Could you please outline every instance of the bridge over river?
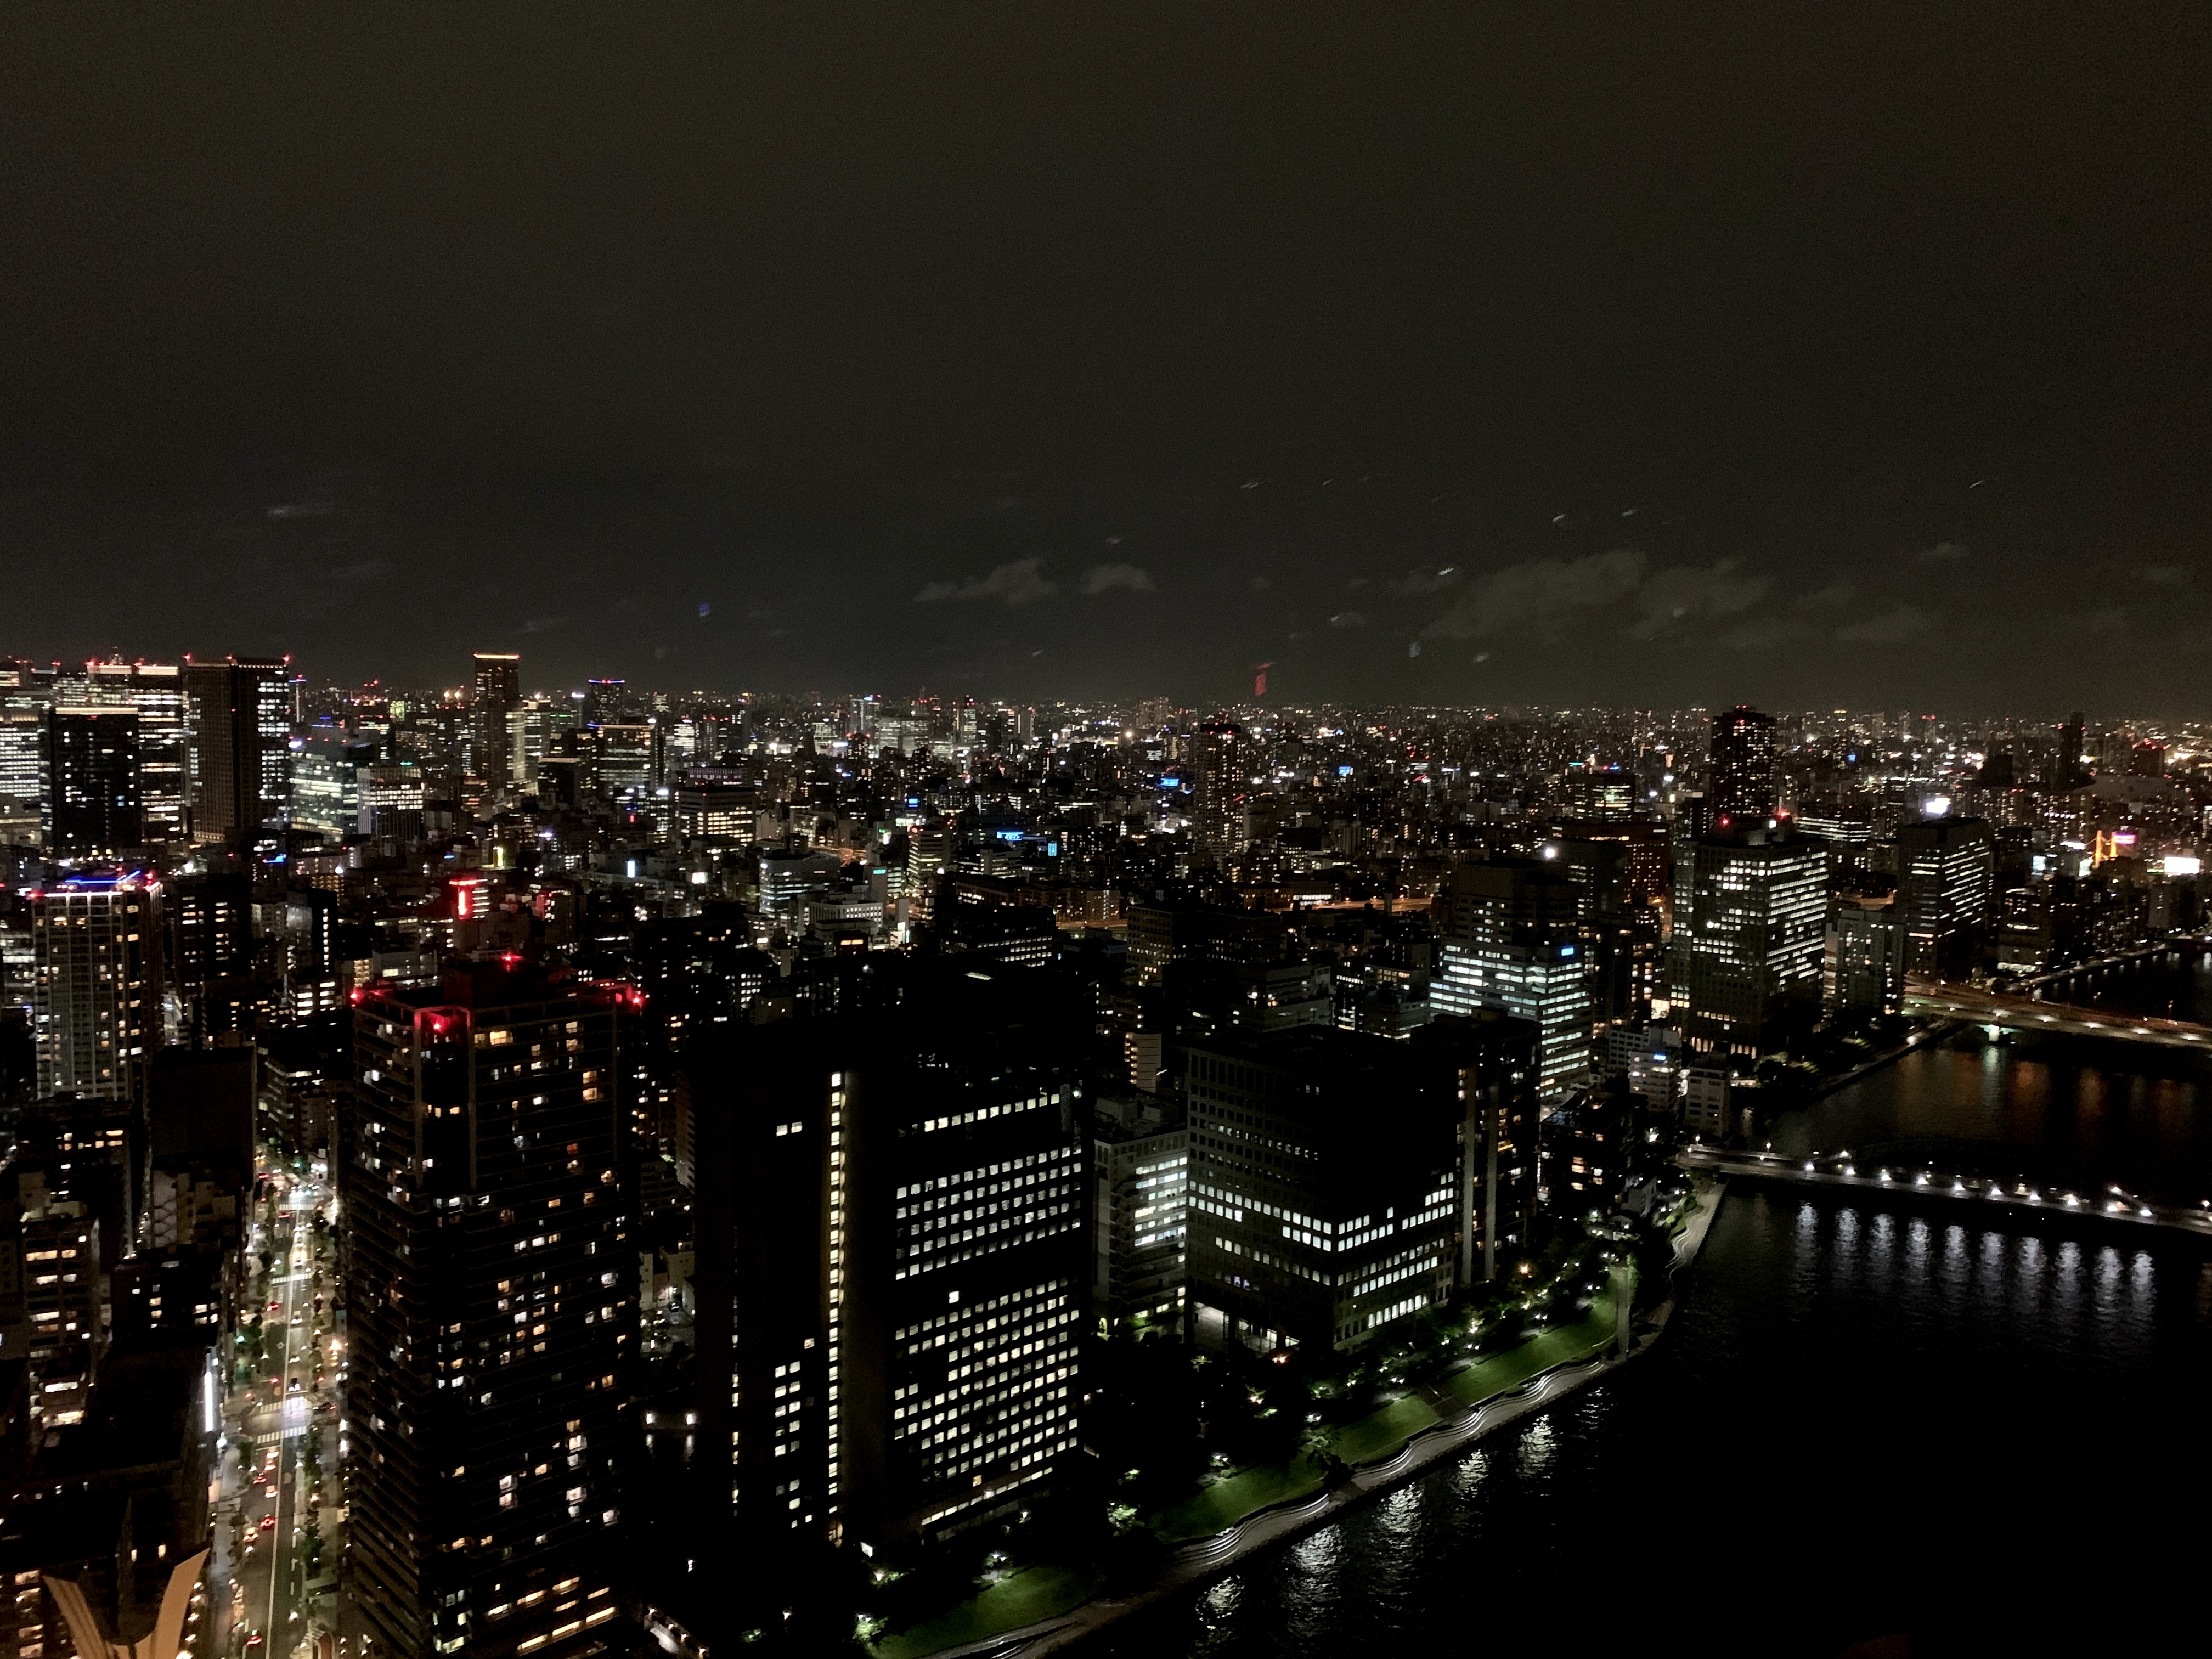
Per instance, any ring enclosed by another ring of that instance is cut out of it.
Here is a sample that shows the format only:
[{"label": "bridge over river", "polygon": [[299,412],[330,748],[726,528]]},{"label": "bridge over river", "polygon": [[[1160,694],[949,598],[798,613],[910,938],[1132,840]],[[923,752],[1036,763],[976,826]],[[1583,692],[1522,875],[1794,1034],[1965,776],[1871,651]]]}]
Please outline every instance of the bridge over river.
[{"label": "bridge over river", "polygon": [[2025,994],[1995,992],[1961,983],[1908,979],[1904,994],[1904,1012],[1910,1016],[1939,1019],[1947,1018],[2010,1029],[2060,1032],[2212,1053],[2212,1027],[2191,1022],[2117,1013],[2110,1010],[2044,1000]]},{"label": "bridge over river", "polygon": [[2092,1194],[2027,1182],[1940,1171],[1929,1167],[1899,1164],[1864,1166],[1844,1152],[1803,1158],[1773,1152],[1730,1152],[1694,1144],[1678,1156],[1681,1167],[1741,1178],[1825,1189],[1852,1190],[2017,1212],[2076,1217],[2138,1227],[2176,1230],[2212,1238],[2212,1200],[2192,1207],[2150,1203],[2112,1186]]}]

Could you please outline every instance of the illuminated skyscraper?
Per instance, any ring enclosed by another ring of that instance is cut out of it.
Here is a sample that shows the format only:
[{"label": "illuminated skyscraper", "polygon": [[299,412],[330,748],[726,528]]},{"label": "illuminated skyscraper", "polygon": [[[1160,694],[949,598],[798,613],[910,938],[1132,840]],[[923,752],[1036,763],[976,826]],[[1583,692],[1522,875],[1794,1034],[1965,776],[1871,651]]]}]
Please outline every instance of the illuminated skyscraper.
[{"label": "illuminated skyscraper", "polygon": [[0,795],[25,805],[35,805],[42,799],[44,769],[43,713],[53,703],[52,671],[19,661],[0,658]]},{"label": "illuminated skyscraper", "polygon": [[140,794],[138,714],[128,706],[56,707],[46,711],[45,724],[46,785],[43,827],[47,850],[62,859],[116,858],[143,844],[145,838]]},{"label": "illuminated skyscraper", "polygon": [[193,839],[204,842],[221,842],[289,819],[290,740],[294,691],[289,674],[289,659],[233,659],[222,663],[186,661],[185,672]]},{"label": "illuminated skyscraper", "polygon": [[38,1090],[41,1097],[67,1093],[90,1099],[135,1100],[141,1097],[143,1070],[161,1034],[158,887],[150,878],[134,873],[88,871],[30,895],[35,967],[33,1015]]},{"label": "illuminated skyscraper", "polygon": [[1080,1347],[1091,1267],[1078,1054],[1084,1011],[1056,975],[963,959],[884,964],[860,984],[849,1014],[735,1028],[696,1055],[686,1103],[697,1159],[699,1446],[729,1449],[729,1497],[741,1532],[762,1548],[800,1540],[872,1545],[903,1534],[941,1532],[1008,1504],[1078,1444]]},{"label": "illuminated skyscraper", "polygon": [[1996,854],[1989,824],[1984,820],[1936,817],[1900,825],[1897,832],[1898,889],[1897,915],[1905,936],[1907,971],[1948,978],[1963,977],[1971,970],[1990,918]]},{"label": "illuminated skyscraper", "polygon": [[1846,894],[1837,899],[1827,927],[1824,967],[1824,1004],[1830,1017],[1863,1018],[1901,1012],[1905,942],[1892,896],[1866,896]]},{"label": "illuminated skyscraper", "polygon": [[513,754],[508,722],[520,703],[519,654],[478,653],[474,657],[475,669],[471,707],[472,769],[489,793],[507,792],[514,783]]},{"label": "illuminated skyscraper", "polygon": [[1488,1008],[1432,1019],[1402,1040],[1316,1027],[1243,1042],[1205,1042],[1189,1049],[1185,1078],[1188,1104],[1188,1272],[1193,1337],[1202,1346],[1351,1348],[1498,1272],[1499,1248],[1527,1242],[1537,1172],[1535,1030],[1528,1023]]},{"label": "illuminated skyscraper", "polygon": [[629,706],[627,683],[621,679],[588,679],[581,698],[580,719],[586,726],[623,721],[627,718]]},{"label": "illuminated skyscraper", "polygon": [[507,776],[509,787],[517,791],[535,790],[542,762],[555,752],[556,710],[544,698],[529,698],[524,700],[507,715],[507,730],[509,755]]},{"label": "illuminated skyscraper", "polygon": [[371,994],[356,1006],[355,1102],[342,1121],[339,1186],[346,1227],[343,1269],[351,1340],[346,1401],[349,1515],[343,1615],[355,1652],[418,1659],[464,1651],[487,1658],[579,1659],[609,1647],[620,1606],[611,1532],[621,1521],[612,1464],[626,1438],[627,1372],[636,1344],[636,1257],[618,1161],[623,1142],[617,1087],[617,1006],[627,988],[560,981],[527,963],[450,963],[437,989]]},{"label": "illuminated skyscraper", "polygon": [[1668,957],[1672,1013],[1695,1053],[1739,1063],[1754,1061],[1817,1019],[1820,1007],[1826,903],[1827,853],[1824,843],[1764,828],[1685,839],[1676,846],[1674,929]]},{"label": "illuminated skyscraper", "polygon": [[144,842],[181,841],[186,834],[188,761],[185,696],[181,671],[177,665],[112,661],[88,664],[81,676],[70,675],[64,683],[67,701],[79,706],[128,706],[137,712],[137,763]]},{"label": "illuminated skyscraper", "polygon": [[1707,795],[1708,809],[1715,817],[1765,819],[1778,805],[1775,784],[1775,738],[1773,717],[1746,706],[1740,706],[1712,717],[1710,781]]},{"label": "illuminated skyscraper", "polygon": [[1559,860],[1500,860],[1456,866],[1450,873],[1438,906],[1443,938],[1438,969],[1429,992],[1432,1008],[1461,1015],[1485,1007],[1505,1010],[1540,1028],[1540,1086],[1549,1091],[1580,1080],[1589,1067],[1595,1009],[1593,982],[1580,921],[1583,891],[1568,865]]},{"label": "illuminated skyscraper", "polygon": [[1218,720],[1203,723],[1192,733],[1188,767],[1194,795],[1193,832],[1199,847],[1219,858],[1229,857],[1243,848],[1243,729],[1231,721]]},{"label": "illuminated skyscraper", "polygon": [[647,725],[602,724],[588,728],[586,759],[591,787],[611,802],[639,793],[652,787],[653,767],[653,727]]}]

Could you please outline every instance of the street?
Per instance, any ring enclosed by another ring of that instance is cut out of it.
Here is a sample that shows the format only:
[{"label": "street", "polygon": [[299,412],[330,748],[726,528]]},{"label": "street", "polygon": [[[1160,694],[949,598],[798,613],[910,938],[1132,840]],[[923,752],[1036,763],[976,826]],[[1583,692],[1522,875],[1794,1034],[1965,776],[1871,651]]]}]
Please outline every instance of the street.
[{"label": "street", "polygon": [[270,1195],[258,1211],[249,1251],[260,1340],[244,1343],[225,1407],[213,1583],[228,1585],[229,1627],[220,1649],[237,1659],[312,1654],[319,1626],[315,1608],[336,1565],[340,1542],[331,1534],[337,1504],[336,1474],[337,1351],[331,1330],[334,1284],[331,1233],[314,1222],[327,1218],[329,1188],[320,1178],[278,1171],[270,1177]]}]

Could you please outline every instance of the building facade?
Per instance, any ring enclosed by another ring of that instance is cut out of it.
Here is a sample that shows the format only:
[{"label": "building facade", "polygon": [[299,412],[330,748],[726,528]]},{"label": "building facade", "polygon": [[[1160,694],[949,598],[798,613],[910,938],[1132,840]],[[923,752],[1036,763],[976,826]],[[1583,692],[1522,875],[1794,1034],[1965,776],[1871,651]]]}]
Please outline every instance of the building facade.
[{"label": "building facade", "polygon": [[1740,706],[1712,716],[1707,807],[1715,820],[1753,820],[1762,823],[1777,808],[1774,717],[1747,706]]},{"label": "building facade", "polygon": [[1826,909],[1827,854],[1824,843],[1764,828],[1686,839],[1676,847],[1675,920],[1669,951],[1671,1018],[1684,1030],[1693,1054],[1747,1065],[1817,1021],[1820,1010]]},{"label": "building facade", "polygon": [[514,784],[514,755],[508,722],[520,704],[520,657],[515,653],[476,653],[473,661],[474,672],[471,708],[471,769],[490,795],[507,792]]},{"label": "building facade", "polygon": [[1402,1041],[1314,1027],[1268,1038],[1194,1046],[1186,1058],[1188,1131],[1188,1301],[1194,1338],[1202,1346],[1351,1347],[1498,1271],[1500,1255],[1528,1238],[1537,1176],[1536,1031],[1529,1024],[1487,1008],[1470,1016],[1439,1016]]},{"label": "building facade", "polygon": [[55,707],[46,712],[44,733],[46,777],[42,830],[48,852],[61,859],[112,859],[124,856],[146,842],[139,765],[139,718],[135,708],[113,706]]},{"label": "building facade", "polygon": [[112,871],[83,871],[30,895],[34,955],[33,1027],[40,1096],[70,1094],[84,1098],[128,1101],[142,1098],[144,1068],[161,1035],[159,884],[142,873]]},{"label": "building facade", "polygon": [[1077,1443],[1081,1395],[1079,1356],[1091,1270],[1079,1044],[1081,1006],[1057,975],[959,959],[954,964],[919,959],[875,967],[839,1013],[734,1029],[694,1057],[684,1103],[697,1162],[700,1444],[729,1449],[729,1503],[747,1547],[770,1553],[943,1532],[1009,1508]]},{"label": "building facade", "polygon": [[1094,1102],[1091,1216],[1095,1243],[1091,1302],[1102,1337],[1113,1332],[1180,1331],[1183,1319],[1189,1143],[1180,1110],[1155,1101],[1109,1096]]},{"label": "building facade", "polygon": [[349,1522],[342,1613],[356,1651],[421,1659],[452,1653],[579,1659],[614,1645],[620,1609],[612,1544],[621,1517],[613,1463],[628,1437],[629,1370],[637,1345],[636,1257],[620,1162],[624,1141],[616,1084],[617,1010],[627,988],[564,980],[520,962],[449,962],[435,990],[372,992],[355,1006],[356,1087],[342,1121],[338,1165],[349,1352],[346,1393]]},{"label": "building facade", "polygon": [[198,841],[217,843],[289,819],[290,743],[294,692],[289,679],[289,659],[232,658],[220,663],[186,661],[184,671],[192,836]]},{"label": "building facade", "polygon": [[1901,824],[1897,830],[1898,915],[1905,939],[1909,972],[1942,978],[1965,978],[1976,963],[1990,925],[1996,854],[1989,823],[1981,819],[1936,817]]}]

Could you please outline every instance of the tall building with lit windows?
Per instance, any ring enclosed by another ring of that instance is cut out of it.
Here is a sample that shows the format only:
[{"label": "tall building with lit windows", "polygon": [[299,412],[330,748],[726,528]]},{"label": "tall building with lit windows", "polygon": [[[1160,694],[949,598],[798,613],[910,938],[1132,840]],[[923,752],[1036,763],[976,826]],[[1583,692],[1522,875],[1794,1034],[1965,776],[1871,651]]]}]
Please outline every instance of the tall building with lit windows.
[{"label": "tall building with lit windows", "polygon": [[39,1095],[127,1101],[143,1099],[144,1069],[161,1036],[158,883],[142,872],[88,869],[29,895],[35,970],[33,1016]]},{"label": "tall building with lit windows", "polygon": [[356,1090],[341,1122],[339,1172],[349,1372],[344,1402],[349,1523],[341,1616],[356,1656],[574,1659],[623,1647],[613,1534],[622,1518],[613,1462],[624,1443],[637,1322],[637,1271],[616,1076],[617,1007],[636,994],[617,984],[583,984],[508,957],[449,963],[435,989],[372,992],[355,1006]]},{"label": "tall building with lit windows", "polygon": [[1566,863],[1554,860],[1503,859],[1461,864],[1451,869],[1437,908],[1443,939],[1429,998],[1433,1009],[1465,1015],[1484,1007],[1500,1009],[1535,1024],[1540,1029],[1540,1085],[1549,1091],[1581,1081],[1589,1069],[1595,1012],[1592,969],[1582,922],[1583,890]]},{"label": "tall building with lit windows", "polygon": [[1747,706],[1740,706],[1712,716],[1707,805],[1716,819],[1752,818],[1762,821],[1774,811],[1777,803],[1775,773],[1775,718]]},{"label": "tall building with lit windows", "polygon": [[1079,1440],[1080,1343],[1090,1276],[1079,1002],[1056,975],[960,959],[958,965],[915,958],[870,964],[845,1014],[738,1028],[695,1056],[684,1102],[697,1154],[699,1445],[729,1449],[728,1500],[745,1547],[771,1552],[935,1534],[1013,1508]]},{"label": "tall building with lit windows", "polygon": [[1246,734],[1239,725],[1222,720],[1200,725],[1190,736],[1188,766],[1193,793],[1193,838],[1199,847],[1219,858],[1241,851],[1244,840],[1243,819]]},{"label": "tall building with lit windows", "polygon": [[56,681],[62,699],[73,706],[125,707],[137,714],[137,787],[143,817],[143,839],[148,844],[183,840],[187,830],[188,766],[185,695],[180,669],[177,665],[112,661],[88,663],[82,672]]},{"label": "tall building with lit windows", "polygon": [[471,708],[472,769],[490,793],[507,791],[514,781],[514,761],[508,720],[520,706],[519,653],[477,653],[474,658],[474,675]]},{"label": "tall building with lit windows", "polygon": [[126,706],[55,707],[45,712],[46,784],[42,827],[47,850],[62,859],[117,858],[145,843],[139,773],[139,722],[137,712]]},{"label": "tall building with lit windows", "polygon": [[288,659],[232,658],[222,662],[187,662],[184,671],[192,836],[197,842],[218,842],[288,819],[290,803],[290,746],[295,695]]},{"label": "tall building with lit windows", "polygon": [[1668,965],[1673,1020],[1683,1029],[1692,1053],[1741,1066],[1754,1062],[1817,1020],[1821,1005],[1829,858],[1825,842],[1761,827],[1682,840],[1675,848],[1674,919]]},{"label": "tall building with lit windows", "polygon": [[1942,978],[1965,978],[1973,967],[1990,923],[1996,853],[1989,823],[1982,819],[1937,817],[1901,824],[1896,832],[1898,887],[1897,915],[1906,940],[1908,972]]},{"label": "tall building with lit windows", "polygon": [[1352,1348],[1499,1270],[1501,1253],[1526,1244],[1533,1212],[1537,1171],[1537,1028],[1493,1008],[1434,1018],[1402,1040],[1316,1027],[1245,1042],[1195,1045],[1188,1053],[1187,1295],[1192,1337],[1201,1346]]}]

